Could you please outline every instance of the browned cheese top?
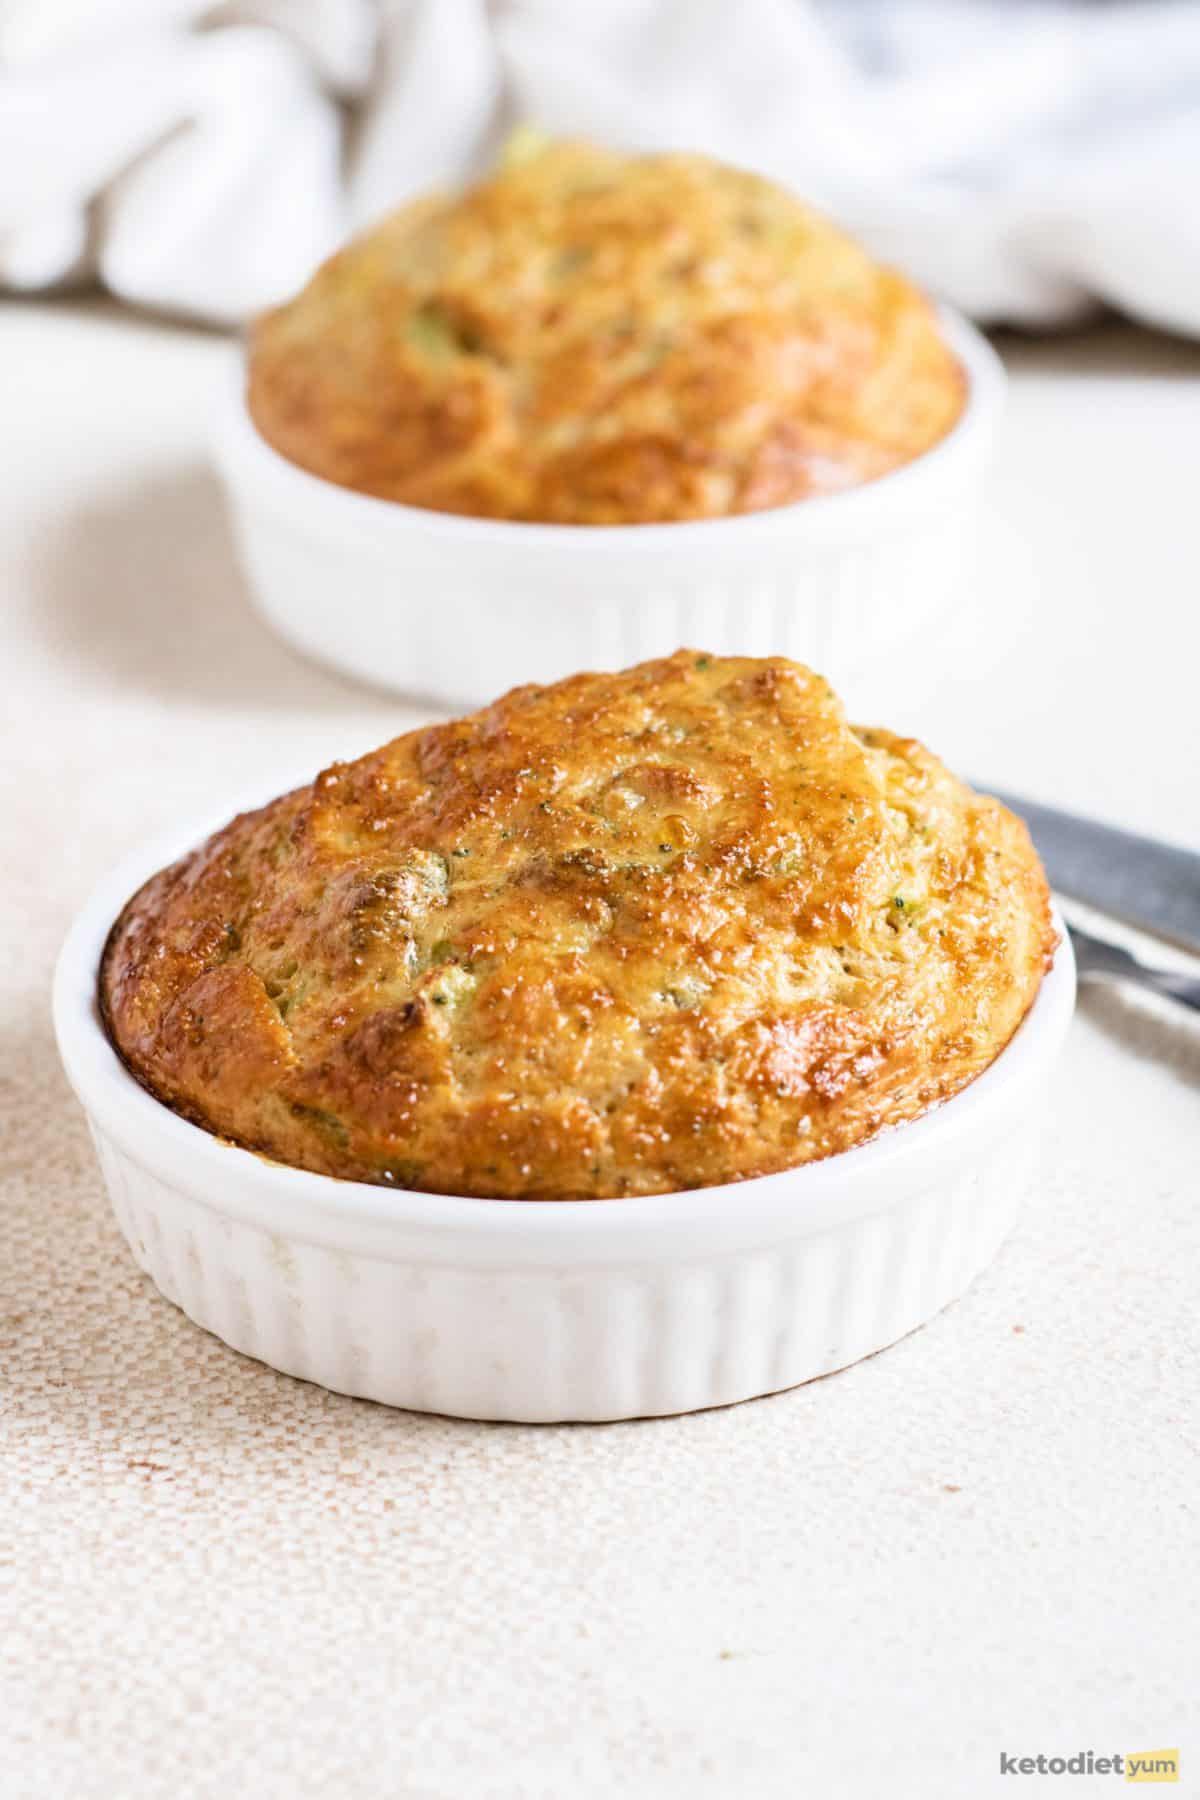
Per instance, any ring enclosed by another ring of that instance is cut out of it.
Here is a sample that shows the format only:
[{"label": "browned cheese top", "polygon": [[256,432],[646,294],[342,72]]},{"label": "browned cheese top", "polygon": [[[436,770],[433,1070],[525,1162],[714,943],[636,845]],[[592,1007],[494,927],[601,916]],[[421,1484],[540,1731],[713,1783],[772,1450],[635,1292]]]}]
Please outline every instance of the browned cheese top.
[{"label": "browned cheese top", "polygon": [[620,673],[580,675],[550,687],[521,687],[472,717],[412,732],[233,823],[142,887],[117,920],[102,963],[102,1002],[112,1037],[131,1071],[162,1100],[216,1134],[325,1174],[460,1194],[544,1199],[645,1194],[734,1181],[844,1151],[952,1096],[995,1058],[1031,1004],[1054,947],[1046,883],[1023,825],[995,801],[974,795],[914,740],[850,727],[826,682],[794,662],[679,654]]},{"label": "browned cheese top", "polygon": [[251,337],[249,405],[259,432],[288,459],[335,483],[412,506],[496,518],[594,524],[698,519],[756,511],[855,486],[904,464],[942,439],[961,413],[965,380],[926,300],[903,276],[879,266],[828,221],[769,181],[692,154],[628,157],[569,142],[536,149],[461,196],[427,198],[396,213],[327,262],[297,298],[260,319]]}]

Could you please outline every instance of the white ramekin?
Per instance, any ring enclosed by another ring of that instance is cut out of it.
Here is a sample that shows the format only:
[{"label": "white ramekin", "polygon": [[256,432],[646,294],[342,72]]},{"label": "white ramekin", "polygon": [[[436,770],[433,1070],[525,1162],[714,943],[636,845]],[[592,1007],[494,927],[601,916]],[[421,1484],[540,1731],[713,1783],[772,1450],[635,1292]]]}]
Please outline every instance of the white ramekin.
[{"label": "white ramekin", "polygon": [[790,655],[821,670],[839,689],[886,659],[902,641],[922,638],[958,593],[972,506],[1000,410],[1005,376],[992,347],[966,320],[944,309],[943,330],[967,370],[968,396],[961,420],[942,443],[901,470],[854,490],[736,519],[677,524],[605,527],[524,524],[455,517],[359,495],[307,473],[275,452],[257,432],[246,410],[241,360],[223,398],[215,445],[251,590],[268,624],[301,652],[373,685],[475,705],[522,681],[553,681],[580,668],[621,667],[692,644],[717,653]]},{"label": "white ramekin", "polygon": [[105,880],[74,923],[57,963],[54,1002],[56,1033],[67,1074],[87,1113],[118,1222],[143,1270],[189,1317],[249,1356],[332,1389],[408,1408],[490,1420],[601,1420],[687,1411],[747,1399],[834,1371],[903,1337],[956,1297],[995,1254],[1029,1185],[1048,1073],[1061,1047],[1073,1008],[1075,972],[1067,941],[1016,1037],[986,1073],[943,1107],[867,1145],[814,1165],[738,1184],[658,1197],[573,1203],[495,1201],[406,1192],[326,1178],[273,1163],[206,1134],[157,1101],[130,1076],[109,1045],[96,1005],[97,966],[119,907],[143,880],[226,821],[229,808],[151,845]]}]

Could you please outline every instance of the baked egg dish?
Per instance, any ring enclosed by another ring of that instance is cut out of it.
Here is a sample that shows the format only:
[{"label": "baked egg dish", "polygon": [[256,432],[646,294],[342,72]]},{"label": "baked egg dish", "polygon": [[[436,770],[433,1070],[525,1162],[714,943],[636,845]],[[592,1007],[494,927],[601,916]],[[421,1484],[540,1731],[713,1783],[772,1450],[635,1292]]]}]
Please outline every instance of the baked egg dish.
[{"label": "baked egg dish", "polygon": [[545,1201],[642,1195],[737,1182],[847,1151],[951,1098],[1002,1053],[1035,997],[1055,946],[1046,881],[1023,824],[996,801],[975,794],[911,737],[852,726],[823,678],[785,658],[723,658],[689,650],[626,670],[519,688],[469,717],[412,731],[231,823],[139,889],[117,918],[102,958],[98,994],[107,1032],[128,1069],[164,1104],[213,1134],[282,1163],[336,1177],[448,1194]]},{"label": "baked egg dish", "polygon": [[966,379],[927,299],[900,273],[880,266],[836,226],[773,182],[696,154],[626,155],[584,143],[548,141],[524,132],[491,177],[462,193],[424,197],[389,216],[327,261],[298,296],[258,320],[248,342],[248,407],[258,434],[285,458],[331,483],[408,506],[495,519],[598,525],[700,520],[761,511],[848,489],[893,471],[934,447],[956,423],[964,405]]}]

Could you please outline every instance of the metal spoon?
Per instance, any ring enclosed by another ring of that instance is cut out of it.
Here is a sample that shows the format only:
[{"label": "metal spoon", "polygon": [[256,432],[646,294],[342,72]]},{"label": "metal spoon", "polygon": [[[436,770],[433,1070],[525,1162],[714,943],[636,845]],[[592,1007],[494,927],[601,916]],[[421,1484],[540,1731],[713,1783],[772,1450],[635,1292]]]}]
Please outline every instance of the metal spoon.
[{"label": "metal spoon", "polygon": [[1147,966],[1122,947],[1091,935],[1070,923],[1068,929],[1075,955],[1078,976],[1081,981],[1098,980],[1114,983],[1131,982],[1200,1011],[1200,979],[1185,974]]}]

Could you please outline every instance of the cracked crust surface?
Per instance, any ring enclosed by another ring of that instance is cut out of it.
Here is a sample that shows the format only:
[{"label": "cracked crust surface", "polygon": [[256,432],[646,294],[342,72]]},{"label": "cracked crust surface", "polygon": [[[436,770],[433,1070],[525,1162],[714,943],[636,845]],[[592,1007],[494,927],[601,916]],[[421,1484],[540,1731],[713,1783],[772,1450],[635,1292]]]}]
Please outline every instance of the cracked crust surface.
[{"label": "cracked crust surface", "polygon": [[695,155],[622,156],[583,144],[544,146],[461,196],[427,198],[396,213],[328,261],[295,299],[262,317],[251,334],[248,403],[258,431],[285,457],[325,479],[372,495],[444,512],[520,520],[598,524],[702,519],[765,509],[858,485],[910,461],[942,439],[961,413],[966,382],[927,302],[902,275],[879,266],[833,225],[771,182]]},{"label": "cracked crust surface", "polygon": [[216,1134],[323,1174],[467,1195],[549,1199],[645,1194],[739,1180],[830,1155],[912,1118],[961,1089],[1001,1051],[1032,1001],[1054,948],[1046,883],[1023,825],[995,801],[974,795],[914,740],[851,727],[825,681],[786,659],[725,659],[684,651],[630,670],[517,689],[474,716],[410,733],[233,822],[140,889],[116,921],[101,966],[101,1003],[111,1037],[129,1068],[160,1100]]}]

